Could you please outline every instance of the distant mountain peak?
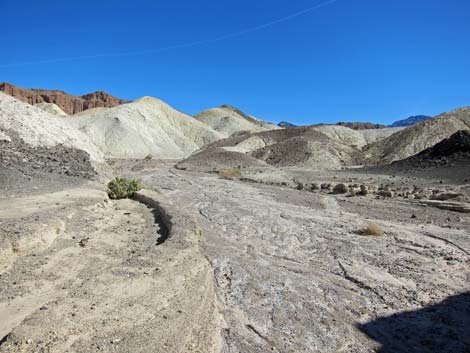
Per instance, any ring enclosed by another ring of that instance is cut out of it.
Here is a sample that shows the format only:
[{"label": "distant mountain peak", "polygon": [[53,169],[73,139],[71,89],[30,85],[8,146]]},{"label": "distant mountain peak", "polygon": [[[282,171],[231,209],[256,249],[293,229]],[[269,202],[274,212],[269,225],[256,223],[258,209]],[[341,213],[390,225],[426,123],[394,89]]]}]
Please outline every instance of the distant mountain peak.
[{"label": "distant mountain peak", "polygon": [[411,116],[405,119],[400,120],[396,121],[392,124],[389,126],[396,127],[404,127],[414,125],[422,121],[432,118],[432,117],[424,115],[414,115],[416,116]]},{"label": "distant mountain peak", "polygon": [[282,121],[277,124],[279,127],[286,128],[293,128],[298,126],[289,122],[283,121]]}]

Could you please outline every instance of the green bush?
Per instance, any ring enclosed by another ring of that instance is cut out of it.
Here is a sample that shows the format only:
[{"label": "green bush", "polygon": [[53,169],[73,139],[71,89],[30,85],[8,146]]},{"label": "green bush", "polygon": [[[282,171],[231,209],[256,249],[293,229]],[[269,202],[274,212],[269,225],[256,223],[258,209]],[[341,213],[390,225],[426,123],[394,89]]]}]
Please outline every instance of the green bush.
[{"label": "green bush", "polygon": [[123,178],[116,177],[116,178],[112,180],[107,184],[108,188],[107,192],[109,196],[109,198],[114,199],[119,199],[128,198],[132,196],[135,192],[141,189],[141,186],[139,182],[135,180],[130,180]]}]

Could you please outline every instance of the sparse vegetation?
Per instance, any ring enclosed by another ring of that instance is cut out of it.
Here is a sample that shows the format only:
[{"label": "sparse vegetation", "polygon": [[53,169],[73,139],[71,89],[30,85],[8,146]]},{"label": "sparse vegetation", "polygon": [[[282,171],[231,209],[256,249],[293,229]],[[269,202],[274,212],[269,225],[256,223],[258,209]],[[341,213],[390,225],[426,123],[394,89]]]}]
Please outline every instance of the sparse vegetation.
[{"label": "sparse vegetation", "polygon": [[348,192],[348,188],[345,184],[341,183],[335,185],[333,189],[333,193],[338,194],[343,194]]},{"label": "sparse vegetation", "polygon": [[360,190],[359,195],[364,196],[366,196],[369,192],[368,188],[364,185],[360,185]]},{"label": "sparse vegetation", "polygon": [[112,199],[119,199],[128,198],[132,196],[135,192],[141,189],[141,186],[139,182],[135,180],[130,180],[123,178],[116,177],[115,179],[111,180],[108,184],[108,188],[107,192],[109,197]]},{"label": "sparse vegetation", "polygon": [[319,188],[318,184],[314,183],[311,183],[310,186],[310,191],[312,191],[312,192],[319,189]]},{"label": "sparse vegetation", "polygon": [[383,236],[384,234],[384,232],[382,228],[377,224],[373,223],[370,223],[368,224],[360,230],[360,234],[370,236]]},{"label": "sparse vegetation", "polygon": [[228,169],[224,169],[219,171],[218,174],[221,178],[229,180],[233,180],[241,177],[241,172],[240,168],[232,168]]}]

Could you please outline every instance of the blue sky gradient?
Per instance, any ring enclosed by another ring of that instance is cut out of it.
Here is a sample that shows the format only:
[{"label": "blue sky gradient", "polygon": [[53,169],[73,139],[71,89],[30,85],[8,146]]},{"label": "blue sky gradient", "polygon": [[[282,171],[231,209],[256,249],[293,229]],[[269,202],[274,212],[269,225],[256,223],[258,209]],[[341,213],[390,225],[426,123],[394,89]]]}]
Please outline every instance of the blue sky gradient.
[{"label": "blue sky gradient", "polygon": [[[181,111],[194,114],[204,109],[224,104],[231,104],[257,117],[274,122],[285,120],[300,124],[345,121],[369,121],[387,124],[414,114],[435,115],[470,103],[470,0],[338,0],[334,1],[306,0],[249,0],[98,1],[34,1],[8,2],[0,0],[2,20],[0,79],[20,86],[62,90],[78,95],[97,90],[104,90],[118,97],[132,99],[147,95],[159,97]],[[127,52],[133,55],[114,55]]]}]

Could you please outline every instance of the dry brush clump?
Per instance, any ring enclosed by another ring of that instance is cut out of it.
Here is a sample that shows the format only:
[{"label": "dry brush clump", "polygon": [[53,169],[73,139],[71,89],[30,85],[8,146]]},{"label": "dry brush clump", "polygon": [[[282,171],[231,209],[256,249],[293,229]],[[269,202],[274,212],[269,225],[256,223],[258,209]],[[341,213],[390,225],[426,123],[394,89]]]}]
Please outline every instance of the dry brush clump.
[{"label": "dry brush clump", "polygon": [[372,223],[370,223],[366,225],[358,232],[362,235],[369,236],[382,236],[384,235],[384,231],[378,224]]},{"label": "dry brush clump", "polygon": [[120,199],[127,198],[131,197],[134,193],[138,191],[142,188],[139,182],[135,180],[130,180],[123,178],[116,177],[116,178],[112,180],[107,184],[108,188],[107,192],[110,199]]},{"label": "dry brush clump", "polygon": [[218,172],[219,177],[224,179],[231,180],[237,179],[241,177],[241,172],[240,168],[232,168],[228,169],[223,169]]}]

